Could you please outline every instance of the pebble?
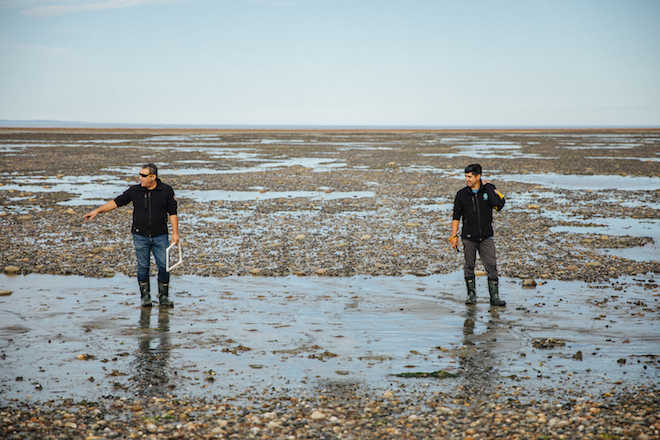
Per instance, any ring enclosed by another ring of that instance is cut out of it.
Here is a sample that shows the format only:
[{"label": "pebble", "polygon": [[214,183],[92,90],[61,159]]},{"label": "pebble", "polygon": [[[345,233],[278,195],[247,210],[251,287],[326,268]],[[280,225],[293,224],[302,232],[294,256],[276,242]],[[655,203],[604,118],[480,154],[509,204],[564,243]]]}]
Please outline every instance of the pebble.
[{"label": "pebble", "polygon": [[4,272],[9,275],[13,275],[17,274],[20,270],[20,269],[18,266],[10,265],[4,267]]},{"label": "pebble", "polygon": [[537,282],[533,279],[525,279],[524,281],[523,279],[522,286],[524,288],[534,288],[537,286]]},{"label": "pebble", "polygon": [[12,294],[14,292],[10,290],[0,290],[0,296],[8,296]]},{"label": "pebble", "polygon": [[311,416],[310,416],[312,420],[321,420],[325,418],[325,415],[321,412],[317,410],[316,410],[312,412]]}]

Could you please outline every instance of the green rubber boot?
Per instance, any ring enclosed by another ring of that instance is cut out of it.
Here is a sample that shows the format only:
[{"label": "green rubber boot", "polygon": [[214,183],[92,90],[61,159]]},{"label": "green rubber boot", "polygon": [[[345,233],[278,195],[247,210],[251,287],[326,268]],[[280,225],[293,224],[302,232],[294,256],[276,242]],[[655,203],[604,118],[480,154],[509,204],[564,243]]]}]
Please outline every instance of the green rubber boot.
[{"label": "green rubber boot", "polygon": [[150,296],[150,285],[149,281],[139,281],[139,286],[141,297],[141,306],[144,307],[151,307],[152,305],[151,299]]},{"label": "green rubber boot", "polygon": [[158,283],[159,297],[159,307],[173,308],[174,304],[169,300],[169,284],[162,282],[159,279]]},{"label": "green rubber boot", "polygon": [[499,283],[497,279],[494,280],[488,279],[488,286],[490,298],[490,304],[494,306],[499,306],[503,307],[506,306],[506,302],[500,299],[499,294]]},{"label": "green rubber boot", "polygon": [[476,282],[474,278],[470,278],[472,279],[465,279],[466,283],[467,291],[467,298],[465,302],[466,305],[474,305],[477,303],[476,296]]}]

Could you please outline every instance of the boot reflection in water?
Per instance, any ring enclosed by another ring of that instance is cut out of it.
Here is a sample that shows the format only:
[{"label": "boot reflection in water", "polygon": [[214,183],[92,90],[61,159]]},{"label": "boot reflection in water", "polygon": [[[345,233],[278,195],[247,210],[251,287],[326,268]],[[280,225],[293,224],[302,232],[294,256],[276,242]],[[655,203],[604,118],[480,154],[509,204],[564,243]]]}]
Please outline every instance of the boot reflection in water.
[{"label": "boot reflection in water", "polygon": [[463,328],[463,335],[465,336],[464,341],[464,345],[472,345],[472,341],[470,341],[468,337],[474,335],[475,322],[475,318],[476,312],[475,308],[471,307],[466,309],[466,315]]},{"label": "boot reflection in water", "polygon": [[[134,393],[139,396],[159,396],[164,395],[170,390],[168,364],[170,351],[169,318],[169,309],[160,309],[158,314],[157,328],[151,328],[151,318],[152,308],[141,308],[139,323],[139,330],[137,334],[138,348],[132,365],[133,375],[132,380]],[[152,348],[152,344],[156,341],[158,345]]]}]

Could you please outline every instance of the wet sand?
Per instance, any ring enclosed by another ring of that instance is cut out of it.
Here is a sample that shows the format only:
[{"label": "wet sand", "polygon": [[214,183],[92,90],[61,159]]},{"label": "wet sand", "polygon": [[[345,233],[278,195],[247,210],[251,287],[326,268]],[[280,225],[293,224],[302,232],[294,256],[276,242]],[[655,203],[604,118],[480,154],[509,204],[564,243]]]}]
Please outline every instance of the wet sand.
[{"label": "wet sand", "polygon": [[[253,438],[473,438],[512,437],[657,438],[658,434],[658,221],[660,131],[385,132],[371,131],[250,132],[121,130],[2,131],[0,135],[0,267],[13,266],[18,275],[0,277],[0,309],[1,433],[6,438],[78,437]],[[186,263],[173,274],[174,311],[141,310],[137,305],[128,207],[83,225],[81,215],[135,181],[136,165],[152,160],[161,165],[161,178],[177,190]],[[453,196],[462,185],[462,166],[478,160],[508,200],[495,222],[502,293],[509,307],[499,310],[488,307],[484,276],[478,279],[479,305],[465,307],[460,255],[449,251],[446,240]],[[536,279],[537,288],[523,289],[523,279]],[[439,377],[398,377],[433,372]]]}]

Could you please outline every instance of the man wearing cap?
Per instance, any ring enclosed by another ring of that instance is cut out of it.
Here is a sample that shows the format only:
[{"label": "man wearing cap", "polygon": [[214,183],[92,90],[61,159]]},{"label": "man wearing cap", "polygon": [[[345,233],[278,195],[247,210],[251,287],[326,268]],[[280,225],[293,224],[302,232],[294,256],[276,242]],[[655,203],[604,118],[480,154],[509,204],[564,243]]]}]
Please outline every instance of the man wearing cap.
[{"label": "man wearing cap", "polygon": [[166,250],[168,246],[168,217],[172,227],[172,244],[178,243],[180,238],[178,228],[177,204],[172,187],[162,182],[158,177],[158,170],[155,164],[150,163],[142,166],[139,175],[140,184],[131,186],[121,195],[84,215],[85,221],[94,219],[98,214],[110,211],[133,202],[133,217],[131,230],[137,258],[137,276],[141,298],[141,307],[151,307],[149,275],[150,263],[150,254],[153,253],[158,269],[159,307],[173,307],[173,303],[169,299],[169,283],[170,275],[166,268]]},{"label": "man wearing cap", "polygon": [[493,208],[498,211],[502,209],[505,203],[503,195],[497,191],[494,185],[490,183],[484,183],[481,178],[482,168],[480,164],[470,164],[465,169],[465,179],[467,186],[458,191],[455,197],[449,242],[453,248],[458,249],[458,232],[459,222],[462,218],[463,224],[461,235],[464,252],[464,274],[467,290],[467,299],[465,303],[469,305],[476,305],[476,284],[474,271],[477,251],[486,270],[488,278],[488,286],[490,298],[490,304],[494,306],[505,306],[506,302],[500,299],[495,245],[493,237],[492,216]]}]

